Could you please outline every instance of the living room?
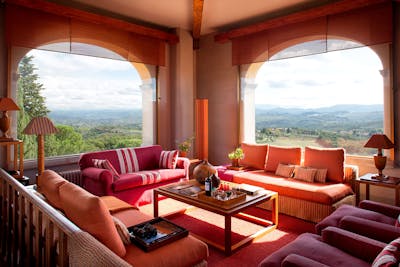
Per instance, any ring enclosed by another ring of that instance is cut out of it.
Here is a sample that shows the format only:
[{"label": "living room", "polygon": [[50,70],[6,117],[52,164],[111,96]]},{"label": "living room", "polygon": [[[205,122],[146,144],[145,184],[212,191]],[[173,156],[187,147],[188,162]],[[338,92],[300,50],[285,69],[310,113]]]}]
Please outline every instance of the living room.
[{"label": "living room", "polygon": [[[159,144],[166,149],[176,149],[176,140],[183,140],[188,137],[195,136],[189,158],[207,159],[214,165],[228,164],[227,154],[243,142],[251,140],[246,130],[248,121],[241,115],[245,107],[240,98],[240,91],[246,88],[237,85],[242,76],[252,80],[259,59],[254,60],[253,56],[262,54],[259,50],[251,54],[252,49],[260,49],[265,53],[265,47],[246,47],[249,36],[239,37],[233,29],[254,30],[257,21],[261,25],[277,14],[290,14],[294,9],[300,19],[304,19],[304,11],[311,7],[323,9],[324,5],[309,1],[294,1],[294,3],[275,9],[276,14],[265,14],[259,18],[253,14],[254,19],[243,20],[239,26],[226,25],[218,30],[203,30],[199,36],[194,38],[191,29],[195,24],[175,29],[173,34],[168,32],[165,43],[165,50],[158,55],[161,60],[158,66],[141,73],[143,81],[157,77],[157,84],[153,86],[157,91],[157,105],[152,114],[156,119],[151,134],[146,135],[146,144]],[[394,35],[390,34],[390,43],[385,39],[379,41],[369,40],[382,62],[384,77],[384,119],[383,132],[397,145],[398,114],[397,91],[392,89],[398,87],[397,69],[398,65],[398,24],[391,21]],[[3,45],[2,80],[4,85],[1,90],[3,96],[15,97],[17,68],[16,59],[24,55],[7,48],[6,37],[8,33],[3,25]],[[200,147],[201,133],[196,131],[196,124],[199,119],[195,104],[195,99],[208,99],[208,125],[207,146]],[[346,155],[346,164],[358,165],[360,177],[366,173],[375,173],[376,169],[372,157]],[[67,169],[77,163],[79,157],[74,156],[62,159],[46,158],[45,163],[46,168],[58,170]],[[396,167],[398,160],[398,149],[396,148],[384,152],[389,152],[384,174],[400,177],[400,173]],[[395,203],[395,198],[390,189],[372,187],[370,198],[390,204]],[[25,173],[34,184],[37,170],[36,160],[25,163]],[[16,132],[17,114],[11,110],[12,124],[10,131],[13,137]],[[103,8],[88,7],[81,3],[76,4],[75,8],[94,12]],[[270,45],[267,49],[272,54],[292,44],[286,42],[283,47]],[[353,8],[358,5],[373,5],[382,3],[378,1],[365,1],[367,2],[354,4]],[[6,167],[7,153],[2,150],[1,164]],[[33,3],[17,3],[17,5],[37,9]],[[389,1],[397,12],[398,1]],[[210,6],[204,2],[204,15]],[[138,70],[143,69],[143,64],[135,63]],[[3,13],[7,11],[7,5],[12,4],[6,1]],[[261,55],[261,61],[272,56]],[[337,1],[335,8],[340,8],[341,1]],[[299,36],[289,36],[299,42]],[[20,46],[31,47],[32,45],[20,44]],[[207,25],[208,21],[204,19],[203,26]],[[366,197],[362,189],[361,198]],[[246,55],[237,55],[238,51]],[[276,23],[284,23],[282,19]],[[206,150],[206,154],[198,153]],[[156,18],[153,23],[158,24]],[[107,49],[109,43],[104,45]],[[110,9],[110,13],[116,13]],[[388,29],[386,24],[383,28]]]}]

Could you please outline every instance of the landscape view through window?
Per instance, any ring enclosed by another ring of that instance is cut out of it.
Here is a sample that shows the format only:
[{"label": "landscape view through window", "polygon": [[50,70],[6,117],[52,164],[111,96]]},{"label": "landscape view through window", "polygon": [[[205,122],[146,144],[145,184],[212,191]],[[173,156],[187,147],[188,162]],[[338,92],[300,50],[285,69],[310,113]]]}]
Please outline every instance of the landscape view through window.
[{"label": "landscape view through window", "polygon": [[364,47],[314,55],[266,62],[259,71],[256,78],[257,87],[255,93],[256,115],[256,142],[283,145],[330,147],[344,147],[349,154],[366,155],[372,155],[377,150],[362,147],[373,133],[383,133],[383,79],[380,73],[382,65],[377,55],[369,47]]}]

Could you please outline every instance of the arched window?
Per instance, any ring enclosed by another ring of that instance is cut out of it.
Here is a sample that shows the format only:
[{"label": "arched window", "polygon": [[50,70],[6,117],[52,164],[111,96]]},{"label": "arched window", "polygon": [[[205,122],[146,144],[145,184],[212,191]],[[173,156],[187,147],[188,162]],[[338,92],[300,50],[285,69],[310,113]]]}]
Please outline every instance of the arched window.
[{"label": "arched window", "polygon": [[[334,147],[344,147],[349,154],[366,155],[371,155],[377,151],[363,147],[371,134],[385,132],[390,124],[390,116],[385,116],[385,106],[391,106],[384,80],[387,79],[381,59],[370,47],[363,47],[318,54],[313,50],[314,41],[293,46],[278,53],[265,63],[255,63],[248,66],[242,66],[241,81],[242,121],[242,141],[284,145]],[[330,44],[340,45],[344,42],[349,48],[349,42],[338,40],[331,40]],[[299,53],[306,56],[296,57]],[[308,53],[307,48],[312,48]]]},{"label": "arched window", "polygon": [[[31,159],[36,157],[36,142],[35,137],[24,135],[22,131],[31,118],[37,116],[47,116],[53,121],[59,130],[58,134],[46,136],[45,149],[46,157],[76,154],[81,152],[154,144],[155,120],[154,109],[156,82],[151,73],[155,74],[155,67],[121,60],[111,59],[113,52],[104,48],[83,44],[78,44],[85,50],[96,49],[96,54],[102,53],[107,54],[107,58],[103,58],[48,51],[40,49],[36,50],[23,49],[17,54],[24,55],[18,65],[18,78],[16,85],[18,104],[22,107],[18,117],[17,132],[18,138],[23,139],[25,147],[25,159]],[[122,58],[115,54],[114,58]]]}]

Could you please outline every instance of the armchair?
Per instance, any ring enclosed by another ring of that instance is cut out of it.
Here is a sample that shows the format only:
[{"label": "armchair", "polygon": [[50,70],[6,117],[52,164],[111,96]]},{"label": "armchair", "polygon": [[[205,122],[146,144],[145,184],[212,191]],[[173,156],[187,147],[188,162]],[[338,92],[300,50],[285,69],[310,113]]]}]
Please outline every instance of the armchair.
[{"label": "armchair", "polygon": [[301,235],[296,239],[264,259],[259,265],[259,267],[276,267],[280,266],[291,267],[298,266],[317,267],[336,266],[334,267],[347,266],[370,266],[387,244],[335,227],[328,227],[322,231],[321,237],[315,234],[307,233]]},{"label": "armchair", "polygon": [[367,200],[365,200],[360,203],[359,207],[357,207],[346,205],[341,206],[330,215],[316,225],[316,231],[319,235],[322,231],[322,230],[329,226],[334,226],[377,240],[387,243],[391,242],[395,238],[400,237],[400,227],[396,226],[396,222],[400,214],[400,207],[390,205]]}]

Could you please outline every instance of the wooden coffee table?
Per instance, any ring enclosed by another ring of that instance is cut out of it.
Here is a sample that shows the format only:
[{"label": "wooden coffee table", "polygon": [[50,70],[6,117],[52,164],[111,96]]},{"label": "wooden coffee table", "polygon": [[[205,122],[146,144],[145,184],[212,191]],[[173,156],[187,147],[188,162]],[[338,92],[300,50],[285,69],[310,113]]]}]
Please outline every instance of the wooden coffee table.
[{"label": "wooden coffee table", "polygon": [[[221,205],[212,201],[201,199],[194,195],[190,196],[190,195],[179,194],[176,190],[170,190],[179,185],[183,186],[190,185],[202,187],[196,180],[190,180],[188,181],[182,182],[160,187],[153,190],[154,198],[154,217],[157,217],[159,213],[158,200],[159,195],[165,196],[190,205],[196,207],[224,216],[225,220],[225,225],[224,232],[225,238],[223,246],[200,236],[194,235],[201,240],[214,247],[223,251],[228,255],[237,249],[256,238],[272,231],[277,228],[278,222],[278,193],[273,191],[265,190],[259,191],[255,196],[247,195],[243,201],[229,205]],[[232,216],[238,217],[242,219],[265,227],[257,232],[232,245],[231,226]],[[272,221],[267,220],[246,214],[241,212],[247,209],[258,205],[267,201],[272,201]]]}]

